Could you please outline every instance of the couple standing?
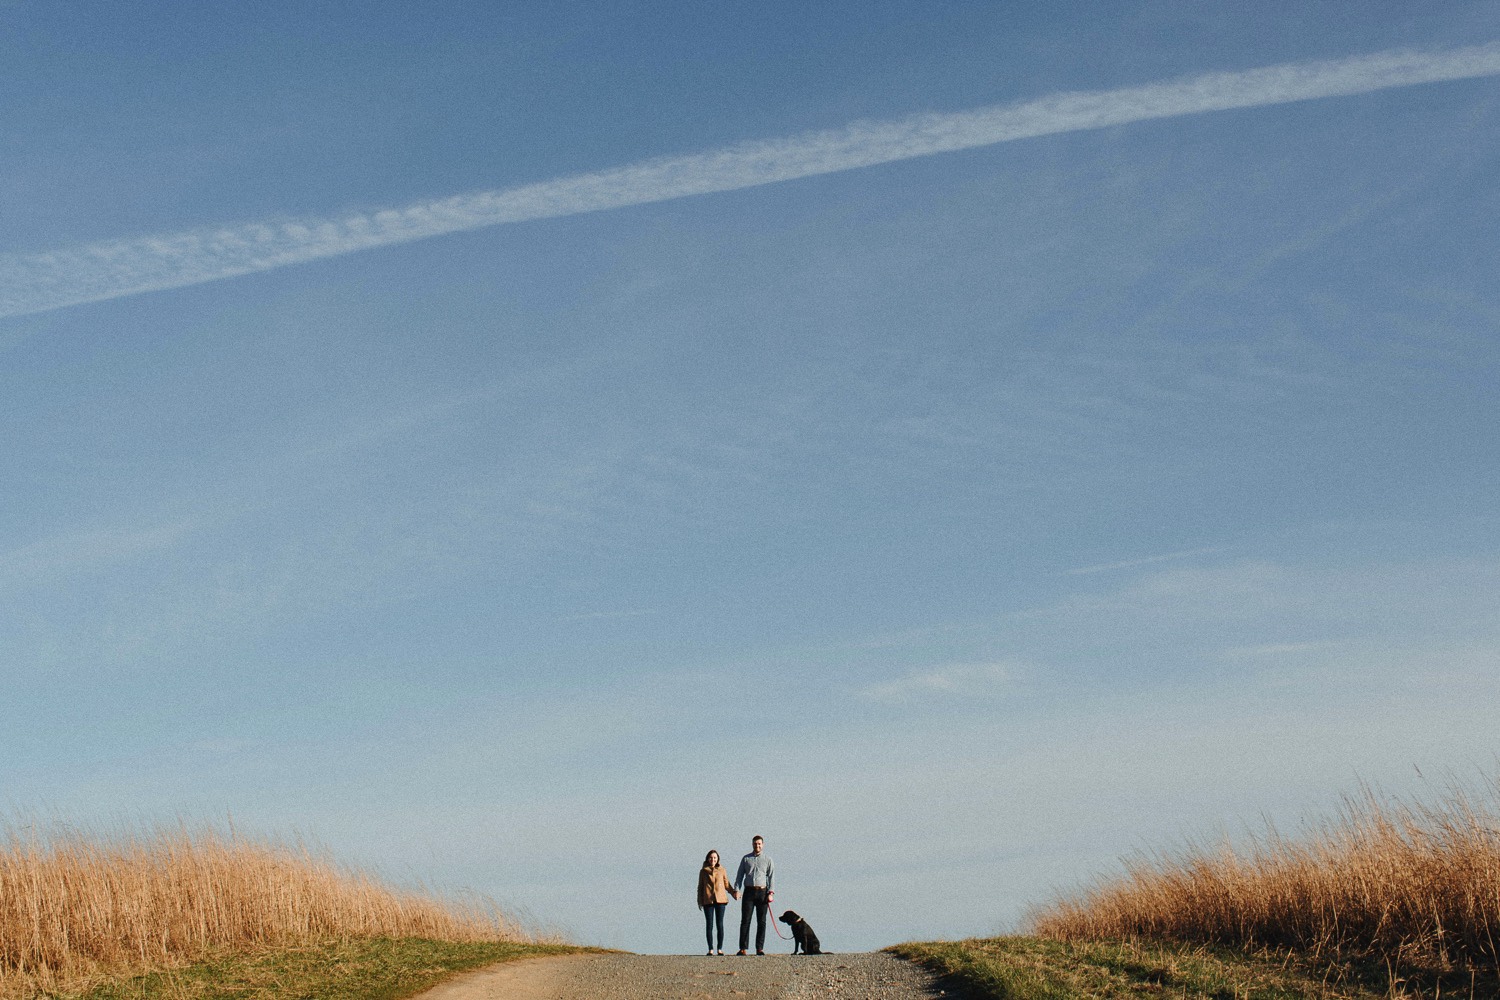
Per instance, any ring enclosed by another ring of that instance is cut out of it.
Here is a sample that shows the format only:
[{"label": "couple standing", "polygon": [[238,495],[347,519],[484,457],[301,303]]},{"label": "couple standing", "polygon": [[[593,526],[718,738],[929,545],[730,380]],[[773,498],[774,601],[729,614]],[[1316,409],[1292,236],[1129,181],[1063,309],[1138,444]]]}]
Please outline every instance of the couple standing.
[{"label": "couple standing", "polygon": [[[726,871],[720,864],[718,852],[710,849],[699,874],[697,904],[704,912],[709,955],[723,955],[724,913],[730,896],[740,900],[743,887],[738,955],[747,955],[752,910],[756,921],[756,955],[763,955],[768,907],[772,899],[773,862],[763,851],[764,839],[758,835],[752,839],[752,851],[742,858],[733,885],[729,883]],[[717,949],[715,945],[715,929],[717,929]]]}]

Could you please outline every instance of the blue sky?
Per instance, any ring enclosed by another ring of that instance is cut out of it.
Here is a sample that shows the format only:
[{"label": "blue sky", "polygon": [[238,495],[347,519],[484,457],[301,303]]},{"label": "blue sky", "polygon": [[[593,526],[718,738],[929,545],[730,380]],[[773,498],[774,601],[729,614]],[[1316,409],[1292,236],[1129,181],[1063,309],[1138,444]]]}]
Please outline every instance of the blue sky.
[{"label": "blue sky", "polygon": [[[1330,808],[1360,780],[1417,793],[1436,775],[1492,766],[1500,664],[1500,448],[1492,431],[1500,364],[1495,222],[1500,213],[1499,4],[1278,4],[1248,12],[1166,1],[1103,13],[1086,4],[608,5],[264,5],[237,13],[169,2],[136,9],[0,2],[0,304],[0,455],[0,636],[8,810],[96,825],[190,817],[313,839],[398,881],[485,892],[593,943],[653,952],[697,948],[692,874],[708,847],[735,858],[762,832],[780,869],[780,892],[836,951],[1012,928],[1028,905],[1112,867],[1119,854]],[[544,202],[578,178],[639,166],[617,207],[485,226],[478,205]],[[680,197],[670,185],[771,149],[816,162],[804,177]],[[1255,72],[1293,64],[1360,76],[1362,90],[1287,103]],[[1210,75],[1244,106],[1189,114],[1140,89]],[[1460,60],[1464,78],[1405,84],[1358,60],[1398,50],[1421,65]],[[1060,125],[1059,96],[1084,92],[1130,114],[1098,129]],[[1053,121],[1026,139],[974,138],[972,111]],[[971,136],[957,152],[897,147],[912,124]],[[841,142],[880,146],[889,162],[851,169]]]}]

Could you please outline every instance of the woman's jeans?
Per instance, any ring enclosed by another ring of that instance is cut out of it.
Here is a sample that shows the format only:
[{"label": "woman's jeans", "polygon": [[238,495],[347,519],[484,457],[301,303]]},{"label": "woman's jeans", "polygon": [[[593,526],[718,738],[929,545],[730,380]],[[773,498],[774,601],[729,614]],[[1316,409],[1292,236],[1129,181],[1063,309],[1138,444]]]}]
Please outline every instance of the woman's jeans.
[{"label": "woman's jeans", "polygon": [[[707,940],[707,944],[710,951],[723,949],[724,932],[724,916],[727,903],[715,903],[704,907]],[[717,946],[714,939],[715,926],[717,926]]]}]

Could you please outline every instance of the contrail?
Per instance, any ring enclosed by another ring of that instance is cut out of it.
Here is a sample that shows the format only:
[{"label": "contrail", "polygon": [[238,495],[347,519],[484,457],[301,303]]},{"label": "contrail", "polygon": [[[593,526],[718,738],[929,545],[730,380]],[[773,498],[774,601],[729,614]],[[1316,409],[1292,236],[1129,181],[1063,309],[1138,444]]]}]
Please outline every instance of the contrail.
[{"label": "contrail", "polygon": [[0,318],[140,293],[185,286],[383,246],[493,225],[564,216],[744,188],[1021,139],[1185,115],[1364,93],[1383,89],[1500,74],[1500,42],[1440,51],[1391,51],[1327,61],[1282,64],[1245,71],[1217,73],[1110,91],[1061,93],[1037,99],[958,112],[924,114],[887,122],[858,122],[840,128],[742,144],[503,189],[416,203],[405,207],[332,218],[251,223],[97,243],[45,253],[0,255]]}]

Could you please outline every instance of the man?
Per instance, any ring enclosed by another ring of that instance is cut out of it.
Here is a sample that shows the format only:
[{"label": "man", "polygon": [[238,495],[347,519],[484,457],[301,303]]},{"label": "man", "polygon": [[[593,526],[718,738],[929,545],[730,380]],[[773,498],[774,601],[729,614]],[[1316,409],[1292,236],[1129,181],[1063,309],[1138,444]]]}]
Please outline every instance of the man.
[{"label": "man", "polygon": [[769,856],[763,853],[764,839],[758,835],[752,839],[752,852],[742,858],[735,880],[736,891],[743,887],[741,921],[739,932],[739,955],[747,955],[751,915],[753,910],[756,922],[756,955],[765,955],[764,949],[767,913],[772,896],[772,885],[774,866]]}]

